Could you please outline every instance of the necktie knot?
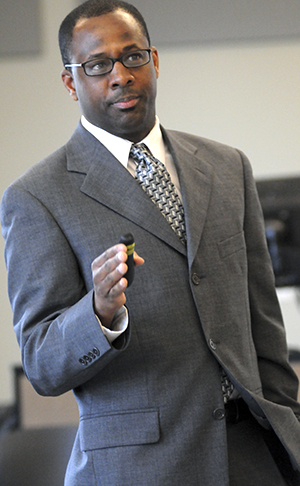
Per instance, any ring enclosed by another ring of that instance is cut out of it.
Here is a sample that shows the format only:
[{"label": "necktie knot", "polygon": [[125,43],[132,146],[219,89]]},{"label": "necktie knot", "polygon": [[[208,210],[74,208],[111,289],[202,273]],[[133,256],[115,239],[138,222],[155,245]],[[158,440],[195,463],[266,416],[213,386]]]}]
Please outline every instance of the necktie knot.
[{"label": "necktie knot", "polygon": [[132,144],[130,151],[130,157],[137,163],[141,162],[143,160],[150,162],[150,158],[148,157],[153,157],[153,156],[150,150],[144,143],[141,143],[137,144]]},{"label": "necktie knot", "polygon": [[163,164],[159,160],[155,158],[150,150],[143,142],[139,144],[132,144],[130,152],[130,156],[137,166],[136,171],[142,170],[146,170],[151,172],[155,166],[160,165],[163,167]]}]

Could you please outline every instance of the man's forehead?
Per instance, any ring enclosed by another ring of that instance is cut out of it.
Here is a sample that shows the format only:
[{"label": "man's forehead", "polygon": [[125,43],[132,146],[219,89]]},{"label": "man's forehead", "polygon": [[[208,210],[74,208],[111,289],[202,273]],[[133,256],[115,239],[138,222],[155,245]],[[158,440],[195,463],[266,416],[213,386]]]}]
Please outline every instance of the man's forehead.
[{"label": "man's forehead", "polygon": [[139,34],[144,35],[142,27],[138,21],[129,13],[122,10],[116,10],[116,11],[107,13],[97,17],[80,18],[76,23],[73,30],[73,36],[82,33],[82,32],[86,34],[91,33],[95,35],[97,33],[104,35],[108,33],[111,27],[108,27],[108,23],[110,26],[114,24],[119,27],[117,28],[123,30],[129,34],[127,35]]},{"label": "man's forehead", "polygon": [[[99,48],[116,43],[133,43],[139,41],[145,41],[146,37],[141,26],[133,16],[123,11],[117,11],[97,17],[85,18],[79,19],[74,28],[73,35],[73,46],[80,50],[81,52],[92,51]],[[113,28],[115,24],[115,31]]]}]

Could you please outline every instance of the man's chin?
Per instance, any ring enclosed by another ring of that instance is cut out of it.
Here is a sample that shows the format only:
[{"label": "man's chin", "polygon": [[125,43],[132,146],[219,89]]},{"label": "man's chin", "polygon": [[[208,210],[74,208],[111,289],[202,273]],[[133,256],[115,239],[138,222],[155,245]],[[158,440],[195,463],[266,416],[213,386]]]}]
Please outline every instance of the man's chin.
[{"label": "man's chin", "polygon": [[132,134],[138,134],[146,132],[146,135],[149,131],[148,127],[150,124],[145,122],[145,117],[138,114],[133,108],[131,109],[123,110],[120,114],[118,121],[112,128],[112,133],[113,133],[123,138],[130,139],[130,135],[132,138]]}]

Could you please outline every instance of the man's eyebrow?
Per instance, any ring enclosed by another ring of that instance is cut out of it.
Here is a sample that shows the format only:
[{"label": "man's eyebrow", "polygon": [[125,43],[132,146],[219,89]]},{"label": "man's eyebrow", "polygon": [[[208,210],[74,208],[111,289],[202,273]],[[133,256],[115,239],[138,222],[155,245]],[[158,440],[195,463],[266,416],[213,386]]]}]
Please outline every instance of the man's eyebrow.
[{"label": "man's eyebrow", "polygon": [[[93,53],[88,56],[87,61],[100,58],[109,58],[110,56],[105,53],[107,52],[96,52],[98,53]],[[133,50],[138,50],[143,49],[135,43],[124,47],[123,49],[123,53],[129,52]]]},{"label": "man's eyebrow", "polygon": [[134,43],[135,44],[132,44],[123,48],[123,51],[125,52],[135,49],[133,50],[138,50],[142,49],[141,47]]},{"label": "man's eyebrow", "polygon": [[94,53],[90,54],[87,58],[86,61],[88,61],[100,58],[106,58],[108,57],[105,52],[97,52],[99,53]]}]

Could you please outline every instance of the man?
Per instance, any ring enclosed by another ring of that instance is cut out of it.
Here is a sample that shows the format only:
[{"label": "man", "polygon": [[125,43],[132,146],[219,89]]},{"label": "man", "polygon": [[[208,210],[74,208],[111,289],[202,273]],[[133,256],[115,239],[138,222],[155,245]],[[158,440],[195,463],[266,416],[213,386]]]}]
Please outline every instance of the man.
[{"label": "man", "polygon": [[[147,28],[140,14],[129,4],[117,1],[90,0],[71,12],[60,27],[60,45],[65,68],[62,73],[63,82],[73,100],[78,101],[82,114],[81,122],[66,145],[32,168],[6,191],[2,203],[2,224],[6,245],[9,293],[14,313],[14,325],[21,349],[24,369],[34,388],[42,395],[58,395],[73,388],[79,406],[80,425],[66,474],[65,485],[146,486],[256,486],[299,485],[300,449],[300,405],[296,402],[298,381],[289,365],[284,330],[274,288],[274,281],[264,235],[263,220],[249,163],[243,154],[232,148],[194,136],[162,129],[155,114],[156,83],[159,70],[157,50],[151,46]],[[165,177],[164,165],[173,180],[166,183],[177,210],[185,209],[179,223],[171,218],[173,209],[167,215],[160,212],[154,177],[150,195],[142,179],[160,169],[159,179]],[[129,232],[134,235],[139,256],[135,253],[136,272],[131,288],[127,288],[127,248],[118,242],[121,235]],[[146,154],[147,147],[164,166]]]}]

